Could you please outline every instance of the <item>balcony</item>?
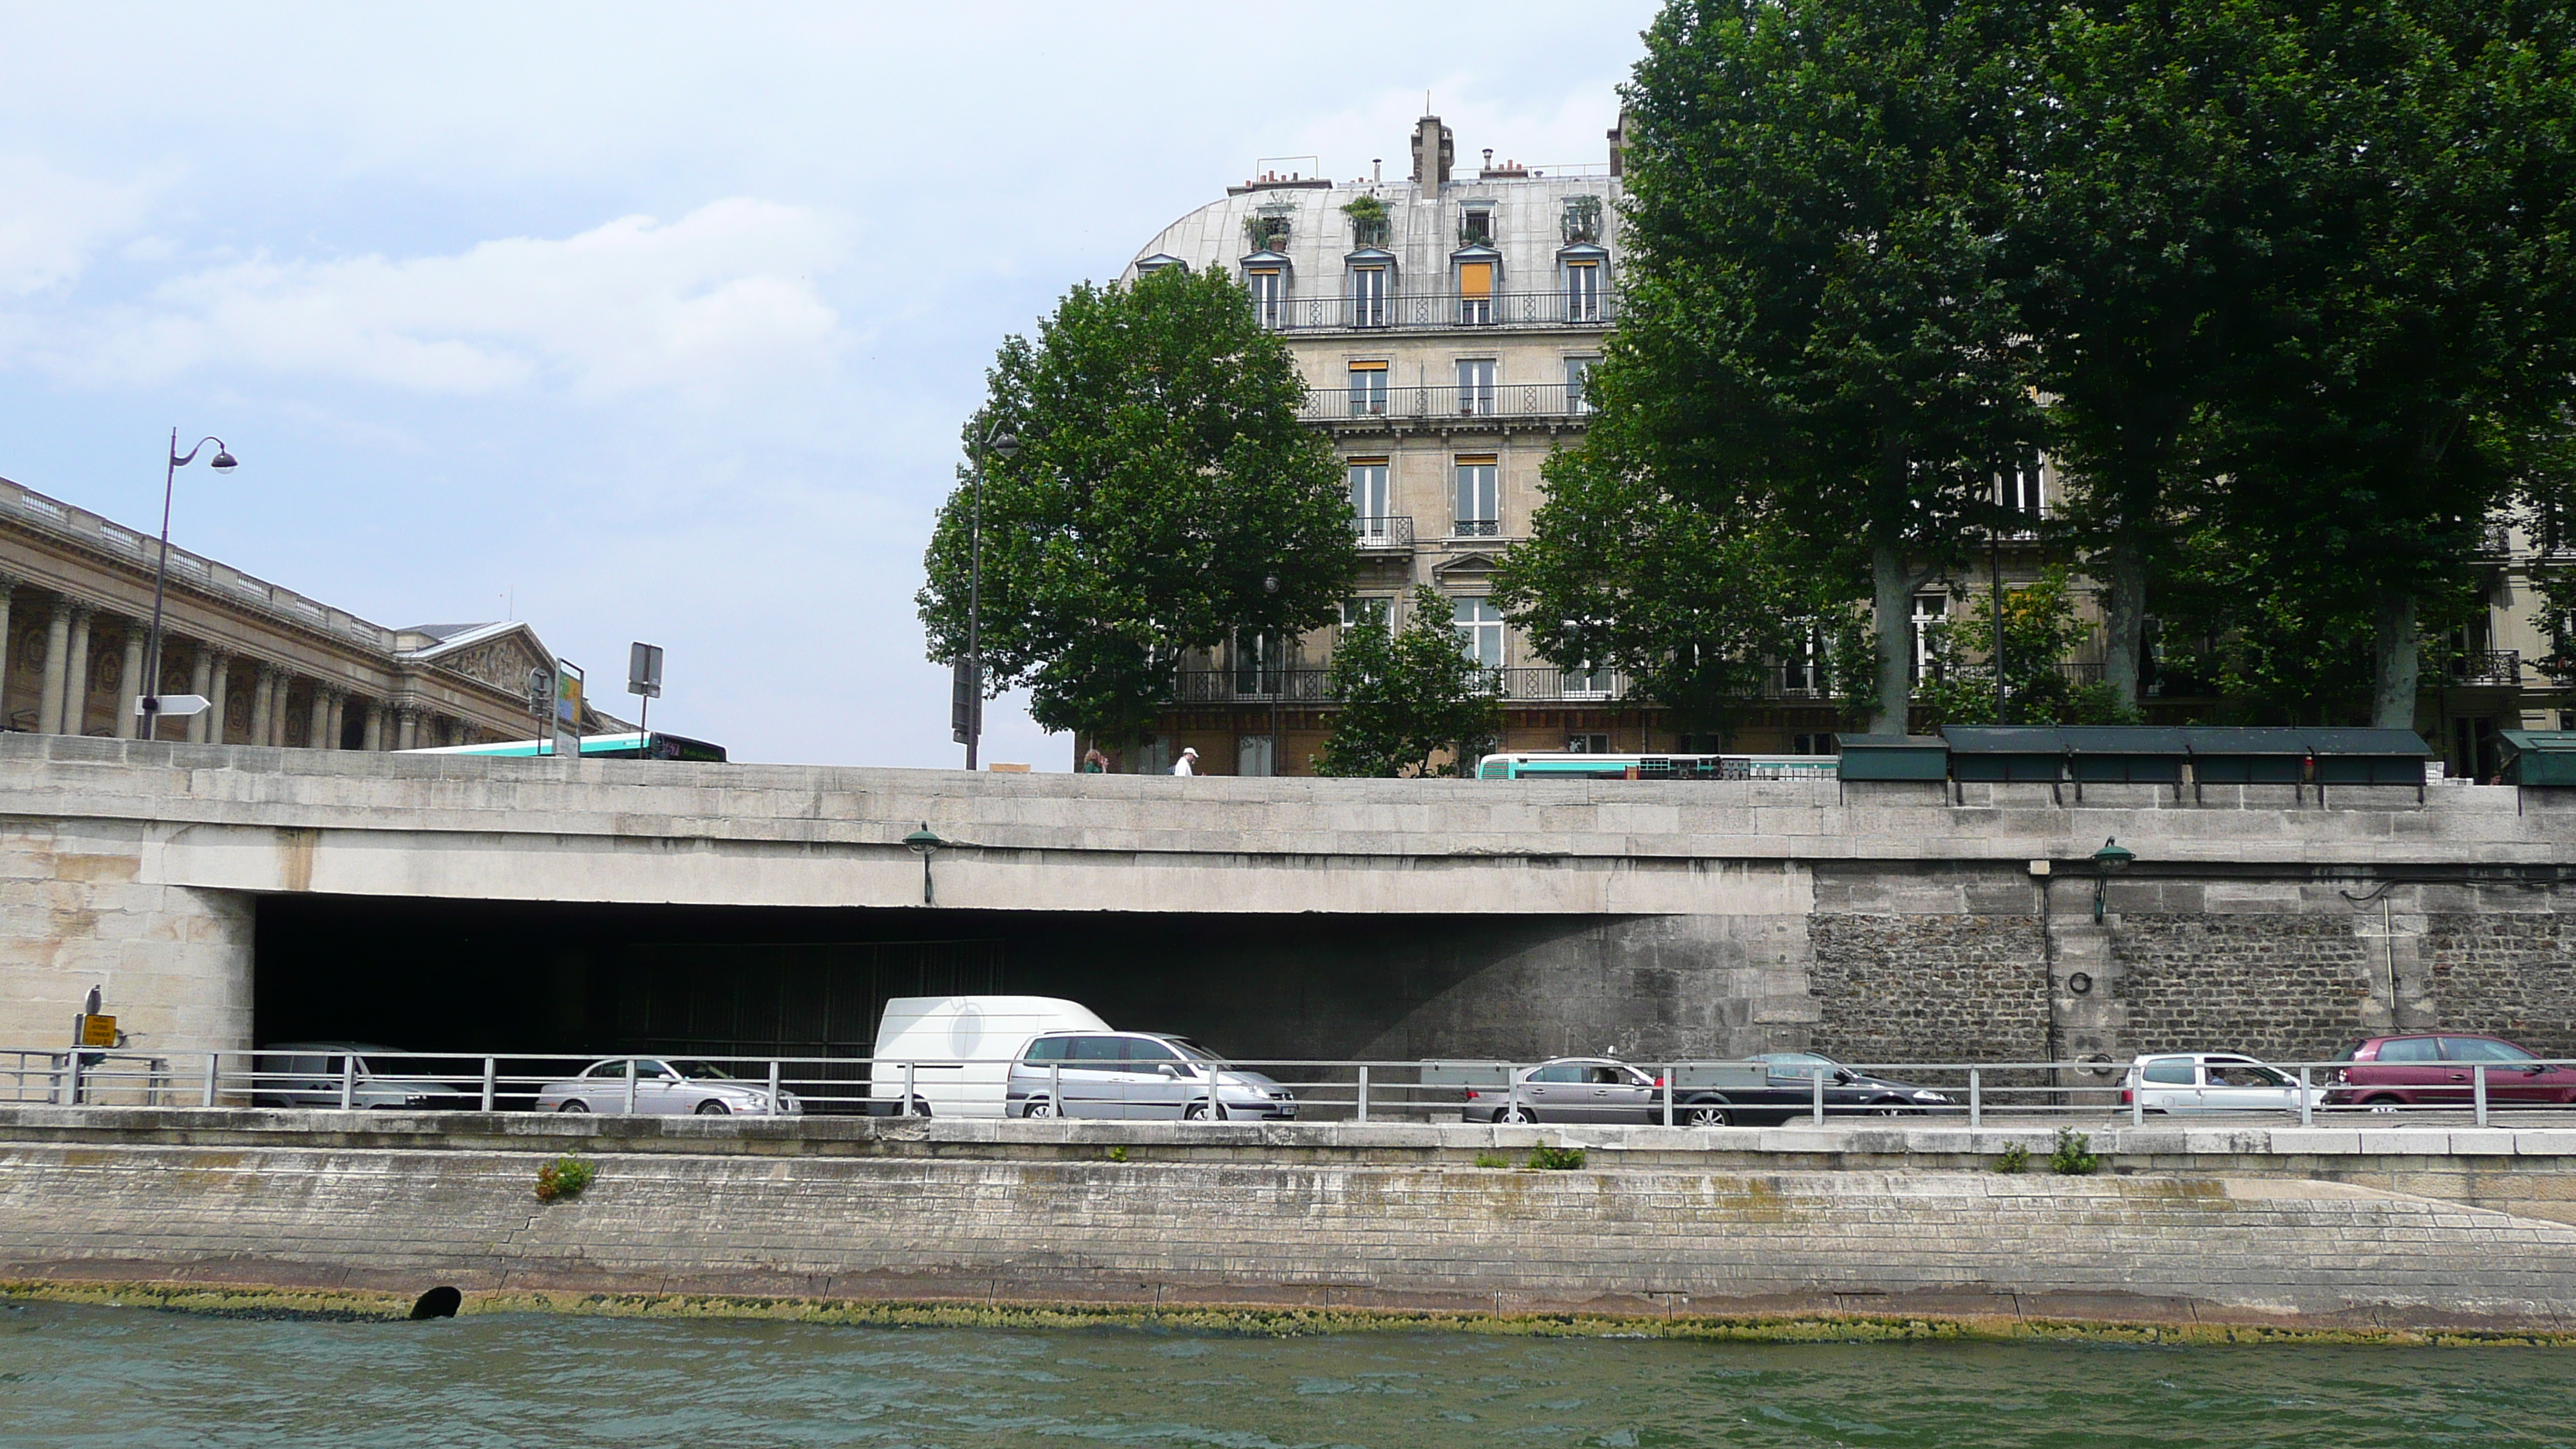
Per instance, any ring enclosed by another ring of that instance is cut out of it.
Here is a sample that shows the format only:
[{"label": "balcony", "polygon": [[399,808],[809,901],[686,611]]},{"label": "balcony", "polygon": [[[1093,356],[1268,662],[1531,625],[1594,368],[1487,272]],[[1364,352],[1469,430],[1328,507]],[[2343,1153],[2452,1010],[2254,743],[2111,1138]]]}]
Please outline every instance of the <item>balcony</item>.
[{"label": "balcony", "polygon": [[1450,424],[1474,420],[1562,422],[1587,416],[1591,410],[1581,388],[1560,382],[1458,386],[1311,389],[1300,412],[1301,420],[1342,425]]},{"label": "balcony", "polygon": [[1618,321],[1620,293],[1613,289],[1597,292],[1563,290],[1495,294],[1481,298],[1460,296],[1454,292],[1366,297],[1336,296],[1266,300],[1261,306],[1261,321],[1272,330],[1289,332],[1483,330],[1565,327],[1608,328]]},{"label": "balcony", "polygon": [[1410,516],[1388,515],[1384,516],[1355,516],[1354,525],[1358,547],[1363,550],[1411,548],[1415,540],[1414,523]]},{"label": "balcony", "polygon": [[2451,683],[2473,687],[2514,687],[2520,684],[2520,659],[2518,650],[2465,651],[2450,662],[2448,676]]},{"label": "balcony", "polygon": [[[1327,668],[1304,667],[1292,669],[1185,669],[1177,673],[1172,701],[1177,704],[1284,703],[1329,703],[1332,699]],[[1550,666],[1527,666],[1479,670],[1481,691],[1509,703],[1603,702],[1625,700],[1631,684],[1624,673],[1612,670],[1572,671]]]}]

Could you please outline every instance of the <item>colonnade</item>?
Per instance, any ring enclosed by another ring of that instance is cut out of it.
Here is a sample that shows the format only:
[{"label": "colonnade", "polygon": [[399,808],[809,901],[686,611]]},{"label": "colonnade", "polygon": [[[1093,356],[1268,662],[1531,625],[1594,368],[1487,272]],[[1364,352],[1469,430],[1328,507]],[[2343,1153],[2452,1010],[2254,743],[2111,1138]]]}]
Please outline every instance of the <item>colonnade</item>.
[{"label": "colonnade", "polygon": [[[196,693],[212,702],[206,711],[182,721],[165,717],[155,723],[157,739],[284,746],[291,741],[290,721],[300,714],[306,748],[348,748],[352,715],[360,722],[358,748],[376,751],[465,742],[465,722],[412,704],[368,698],[337,682],[300,674],[285,665],[171,633],[164,624],[160,694]],[[118,738],[134,738],[140,725],[132,703],[143,691],[148,620],[113,614],[72,597],[37,591],[0,575],[0,716],[0,725],[26,732],[85,734],[105,702],[110,731]],[[8,709],[10,680],[32,669],[41,669],[32,716],[22,707]],[[247,709],[235,709],[236,684],[248,685]],[[32,629],[30,613],[44,622]]]}]

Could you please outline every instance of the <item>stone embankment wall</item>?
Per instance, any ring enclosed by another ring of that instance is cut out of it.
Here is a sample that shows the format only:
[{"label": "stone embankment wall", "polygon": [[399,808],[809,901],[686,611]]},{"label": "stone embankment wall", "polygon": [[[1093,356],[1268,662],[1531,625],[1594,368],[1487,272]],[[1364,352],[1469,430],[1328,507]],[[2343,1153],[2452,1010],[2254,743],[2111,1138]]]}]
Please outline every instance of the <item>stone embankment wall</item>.
[{"label": "stone embankment wall", "polygon": [[[138,1118],[124,1140],[45,1141],[40,1117],[22,1117],[0,1144],[0,1278],[415,1290],[428,1286],[838,1298],[1642,1313],[1873,1313],[2394,1327],[2563,1327],[2576,1310],[2576,1226],[2353,1184],[2238,1172],[2016,1177],[1958,1167],[1784,1167],[1747,1155],[1716,1165],[1624,1165],[1619,1128],[1594,1132],[1595,1165],[1575,1172],[1500,1170],[1441,1160],[1361,1161],[1371,1131],[1400,1151],[1405,1129],[1293,1129],[1304,1149],[1218,1128],[1147,1130],[1066,1124],[910,1124],[903,1142],[856,1123],[606,1128],[590,1141],[598,1178],[579,1200],[541,1206],[532,1195],[535,1166],[582,1136],[539,1123],[328,1120],[340,1132],[413,1135],[414,1146],[297,1145],[272,1114],[213,1114],[196,1130],[162,1114]],[[225,1125],[260,1142],[212,1146],[183,1139]],[[1119,1136],[1134,1160],[1112,1161],[1087,1137]],[[907,1154],[803,1152],[828,1143]],[[1213,1160],[1185,1155],[1193,1143],[1227,1153]]]}]

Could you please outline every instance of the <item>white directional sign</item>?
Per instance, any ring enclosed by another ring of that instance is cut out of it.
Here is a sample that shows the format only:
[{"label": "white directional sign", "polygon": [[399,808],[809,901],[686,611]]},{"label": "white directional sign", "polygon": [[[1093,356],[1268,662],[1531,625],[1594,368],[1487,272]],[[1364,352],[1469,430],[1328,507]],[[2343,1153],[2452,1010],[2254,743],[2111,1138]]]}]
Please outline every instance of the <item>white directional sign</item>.
[{"label": "white directional sign", "polygon": [[[188,718],[204,712],[212,706],[208,697],[192,694],[175,694],[155,696],[151,712],[165,718]],[[139,696],[135,700],[135,711],[138,716],[145,713],[145,697]]]}]

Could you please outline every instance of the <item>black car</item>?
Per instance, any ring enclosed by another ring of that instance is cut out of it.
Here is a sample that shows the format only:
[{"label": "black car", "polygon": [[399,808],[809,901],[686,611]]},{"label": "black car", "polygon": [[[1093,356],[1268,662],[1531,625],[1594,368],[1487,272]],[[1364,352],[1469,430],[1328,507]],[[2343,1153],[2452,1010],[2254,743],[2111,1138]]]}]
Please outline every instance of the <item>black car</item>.
[{"label": "black car", "polygon": [[[1824,1074],[1825,1111],[1829,1116],[1908,1115],[1949,1108],[1951,1099],[1937,1091],[1864,1075],[1812,1053],[1772,1053],[1740,1063],[1685,1065],[1671,1095],[1672,1122],[1689,1126],[1770,1125],[1812,1113],[1817,1075]],[[1513,1073],[1509,1087],[1469,1088],[1462,1118],[1473,1123],[1608,1122],[1657,1125],[1664,1121],[1665,1091],[1660,1076],[1615,1058],[1560,1058]]]}]

